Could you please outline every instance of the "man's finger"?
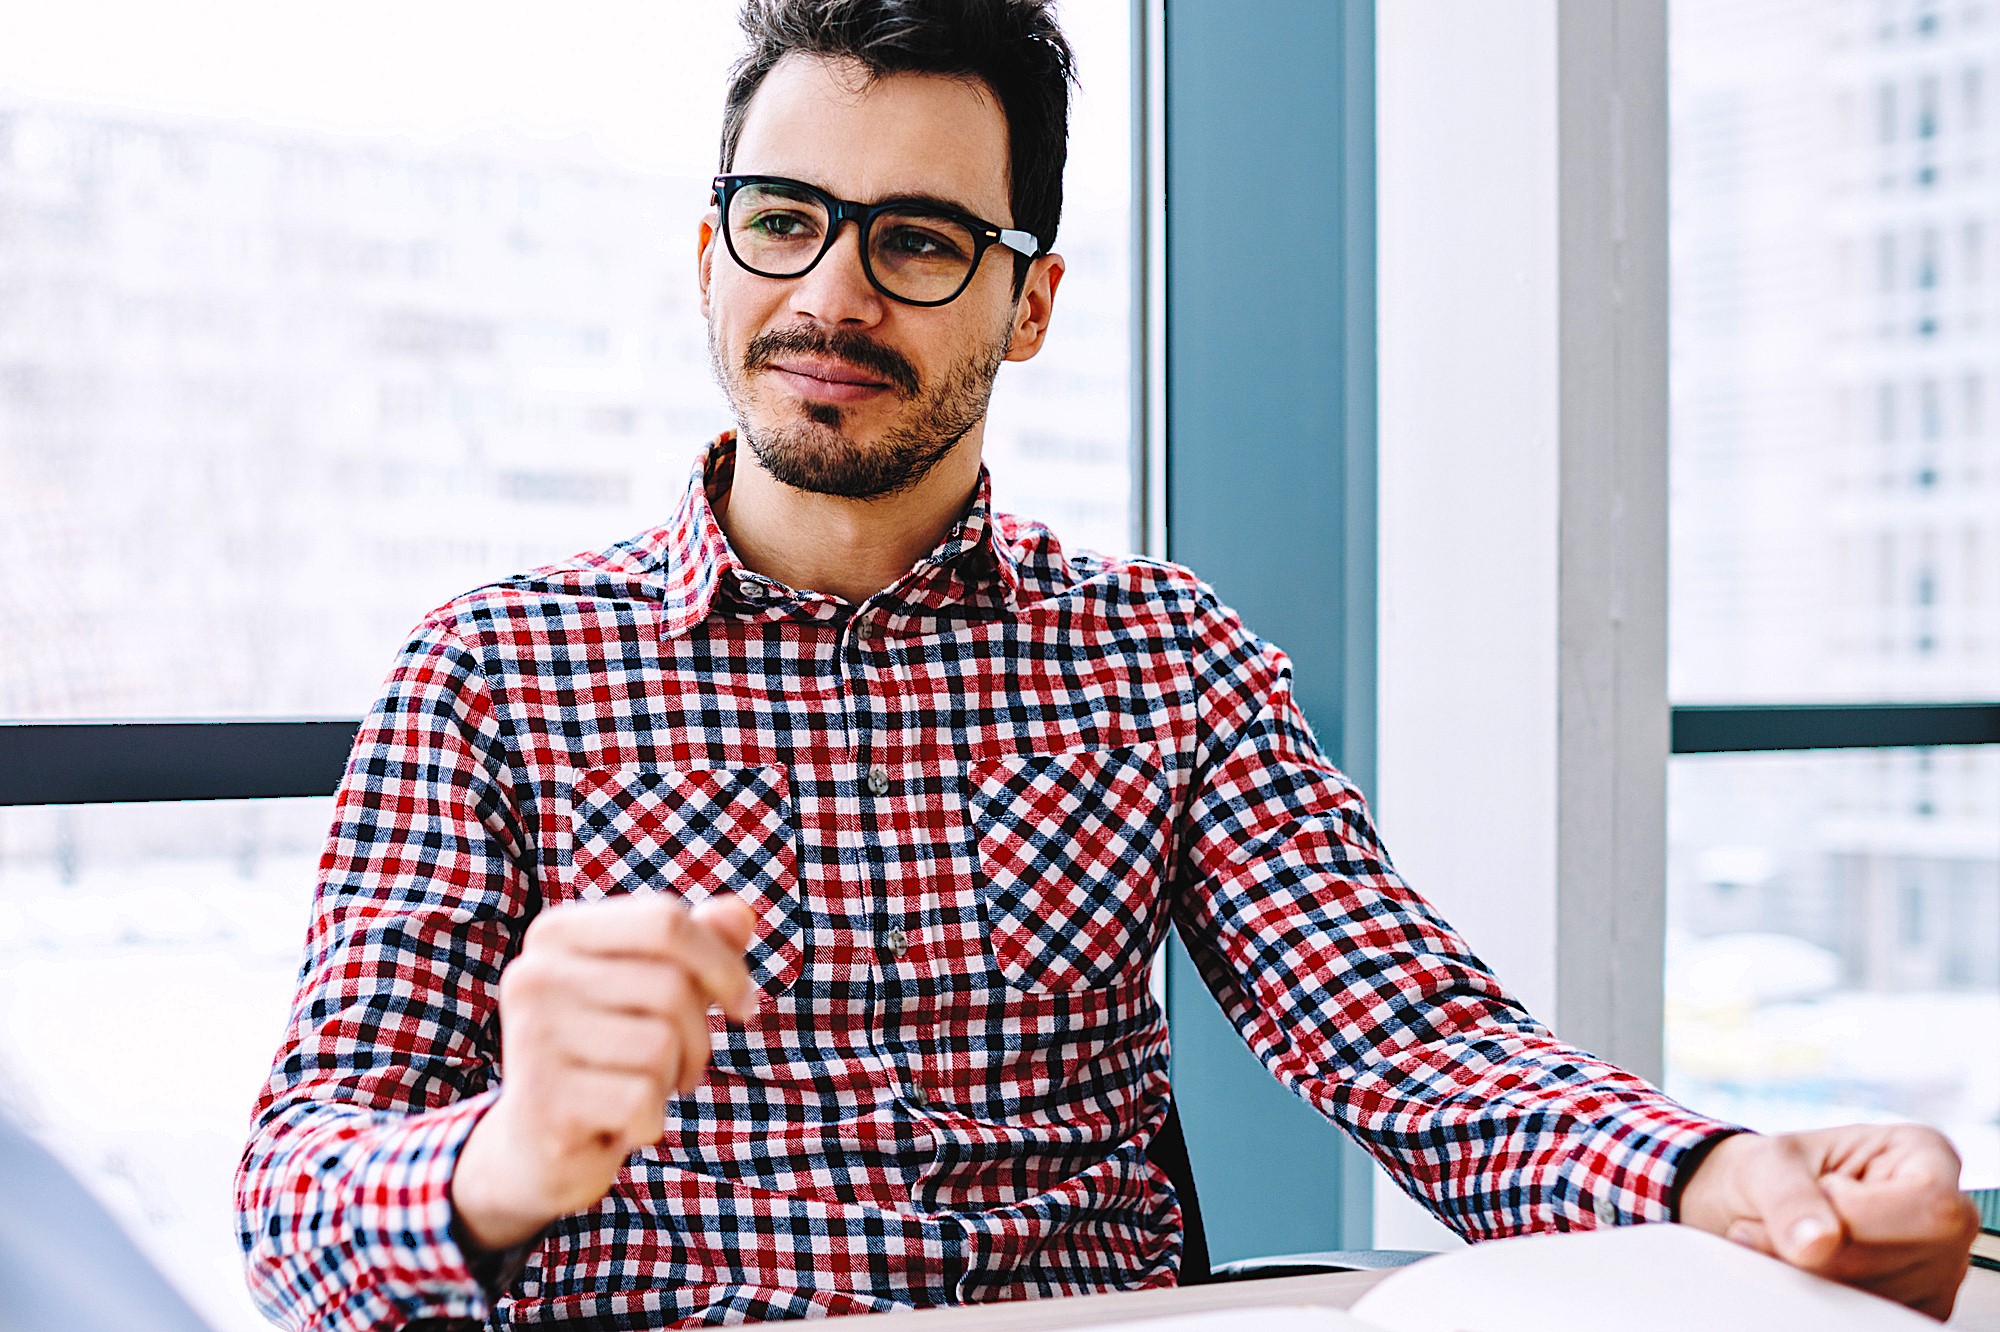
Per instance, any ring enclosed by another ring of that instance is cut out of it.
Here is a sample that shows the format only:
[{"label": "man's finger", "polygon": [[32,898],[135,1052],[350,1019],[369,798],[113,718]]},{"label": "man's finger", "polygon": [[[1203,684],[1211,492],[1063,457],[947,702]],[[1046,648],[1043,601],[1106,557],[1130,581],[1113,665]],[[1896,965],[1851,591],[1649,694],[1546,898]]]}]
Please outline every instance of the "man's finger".
[{"label": "man's finger", "polygon": [[1729,1241],[1775,1258],[1779,1256],[1767,1229],[1761,1222],[1746,1219],[1733,1222],[1729,1227],[1725,1236]]},{"label": "man's finger", "polygon": [[740,1021],[754,1012],[756,997],[743,953],[754,931],[755,918],[748,905],[732,897],[716,898],[693,911],[671,894],[647,891],[585,903],[566,904],[542,913],[529,931],[530,945],[552,946],[609,957],[633,957],[675,962],[692,972],[707,998]]},{"label": "man's finger", "polygon": [[1921,1250],[1903,1249],[1894,1257],[1878,1247],[1849,1244],[1831,1275],[1835,1279],[1920,1310],[1942,1320],[1948,1317],[1969,1262],[1933,1246]]},{"label": "man's finger", "polygon": [[626,1075],[650,1075],[671,1064],[677,1067],[680,1057],[681,1033],[673,1016],[639,1016],[622,1012],[598,1011],[569,1032],[560,1051],[563,1059],[576,1068]]},{"label": "man's finger", "polygon": [[665,978],[678,968],[657,959],[570,953],[539,962],[553,985],[559,985],[573,1003],[588,1011],[649,1017],[670,1017],[682,993],[665,985]]},{"label": "man's finger", "polygon": [[1806,1158],[1781,1140],[1766,1140],[1767,1147],[1745,1162],[1743,1193],[1752,1216],[1763,1224],[1772,1252],[1789,1263],[1814,1271],[1824,1270],[1840,1252],[1844,1236],[1839,1212],[1823,1190]]},{"label": "man's finger", "polygon": [[722,895],[706,899],[692,907],[691,915],[717,932],[720,937],[740,952],[748,947],[755,934],[756,914],[753,908],[741,898],[733,895]]},{"label": "man's finger", "polygon": [[720,1006],[731,1018],[743,1022],[756,1012],[757,992],[749,974],[744,952],[754,933],[755,916],[748,904],[730,895],[707,900],[688,912],[668,919],[667,930],[674,959],[692,971],[711,1002]]},{"label": "man's finger", "polygon": [[662,923],[671,914],[686,914],[687,908],[676,896],[652,891],[642,891],[598,899],[566,902],[541,911],[531,923],[527,935],[529,945],[556,945],[580,952],[661,958],[667,955]]},{"label": "man's finger", "polygon": [[1915,1178],[1878,1183],[1833,1175],[1822,1180],[1823,1188],[1843,1219],[1848,1235],[1858,1243],[1889,1246],[1969,1243],[1978,1226],[1977,1208],[1956,1190],[1956,1177],[1948,1182]]},{"label": "man's finger", "polygon": [[689,1005],[683,1008],[675,1020],[680,1030],[679,1050],[681,1058],[672,1084],[675,1095],[681,1095],[694,1091],[705,1078],[712,1055],[712,1042],[705,1013]]}]

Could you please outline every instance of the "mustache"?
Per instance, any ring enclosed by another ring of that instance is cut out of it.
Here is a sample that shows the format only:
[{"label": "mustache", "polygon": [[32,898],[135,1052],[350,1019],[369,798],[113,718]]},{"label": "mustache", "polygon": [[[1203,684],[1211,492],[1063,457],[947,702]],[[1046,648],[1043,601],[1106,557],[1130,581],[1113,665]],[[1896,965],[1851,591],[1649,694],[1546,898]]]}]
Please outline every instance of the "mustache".
[{"label": "mustache", "polygon": [[747,372],[769,367],[779,357],[790,355],[828,356],[843,360],[888,382],[906,397],[916,397],[921,385],[916,368],[902,354],[854,330],[824,330],[806,326],[796,326],[755,335],[745,349],[743,365]]}]

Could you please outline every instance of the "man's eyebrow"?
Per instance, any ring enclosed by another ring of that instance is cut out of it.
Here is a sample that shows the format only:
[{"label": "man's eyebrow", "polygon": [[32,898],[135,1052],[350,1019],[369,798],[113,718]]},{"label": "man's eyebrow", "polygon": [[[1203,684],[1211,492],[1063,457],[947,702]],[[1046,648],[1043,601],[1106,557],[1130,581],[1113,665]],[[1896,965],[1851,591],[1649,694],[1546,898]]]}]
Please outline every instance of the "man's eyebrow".
[{"label": "man's eyebrow", "polygon": [[960,214],[972,217],[980,216],[977,211],[959,201],[932,194],[917,192],[895,193],[878,201],[875,206],[891,204],[915,206],[937,211]]}]

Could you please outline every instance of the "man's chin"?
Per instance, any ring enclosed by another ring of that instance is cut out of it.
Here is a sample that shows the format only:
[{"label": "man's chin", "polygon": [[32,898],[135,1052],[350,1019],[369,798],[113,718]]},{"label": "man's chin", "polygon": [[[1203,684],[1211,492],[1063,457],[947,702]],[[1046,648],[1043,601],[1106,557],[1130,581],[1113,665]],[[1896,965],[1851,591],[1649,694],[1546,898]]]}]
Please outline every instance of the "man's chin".
[{"label": "man's chin", "polygon": [[810,493],[850,499],[869,499],[884,493],[883,469],[852,441],[831,427],[836,423],[822,423],[815,419],[813,424],[780,432],[755,432],[749,438],[750,449],[760,467],[775,480],[788,487]]},{"label": "man's chin", "polygon": [[776,481],[796,490],[832,497],[860,500],[878,499],[905,491],[919,483],[951,448],[950,442],[931,449],[898,448],[889,440],[857,441],[832,424],[821,424],[817,419],[775,431],[750,431],[746,442],[760,467]]}]

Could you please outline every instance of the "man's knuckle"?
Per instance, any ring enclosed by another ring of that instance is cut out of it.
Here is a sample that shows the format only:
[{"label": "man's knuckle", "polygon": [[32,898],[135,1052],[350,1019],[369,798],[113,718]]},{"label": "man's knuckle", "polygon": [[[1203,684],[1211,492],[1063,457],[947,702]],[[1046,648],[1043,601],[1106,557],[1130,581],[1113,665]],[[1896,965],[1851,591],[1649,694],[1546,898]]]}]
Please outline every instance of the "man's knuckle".
[{"label": "man's knuckle", "polygon": [[537,956],[524,954],[503,971],[500,982],[500,994],[503,1005],[537,1001],[546,991],[549,979],[547,965]]},{"label": "man's knuckle", "polygon": [[1980,1227],[1980,1214],[1976,1205],[1955,1190],[1948,1190],[1935,1200],[1931,1228],[1937,1233],[1950,1237],[1953,1242],[1968,1240],[1977,1233]]},{"label": "man's knuckle", "polygon": [[661,1024],[648,1023],[643,1029],[634,1035],[628,1045],[628,1053],[634,1059],[651,1066],[656,1066],[675,1054],[675,1040],[672,1032]]},{"label": "man's knuckle", "polygon": [[568,1141],[576,1141],[589,1138],[609,1126],[601,1102],[594,1098],[566,1096],[551,1117],[560,1137]]},{"label": "man's knuckle", "polygon": [[670,964],[666,969],[662,984],[665,1001],[670,1010],[677,1014],[699,1005],[699,995],[690,973],[682,966]]},{"label": "man's knuckle", "polygon": [[546,907],[534,916],[523,936],[524,948],[538,941],[545,946],[571,933],[577,922],[588,914],[589,903],[565,902]]},{"label": "man's knuckle", "polygon": [[620,1094],[617,1099],[620,1121],[626,1125],[642,1125],[661,1119],[661,1106],[654,1096],[650,1080],[639,1078],[621,1080]]}]

